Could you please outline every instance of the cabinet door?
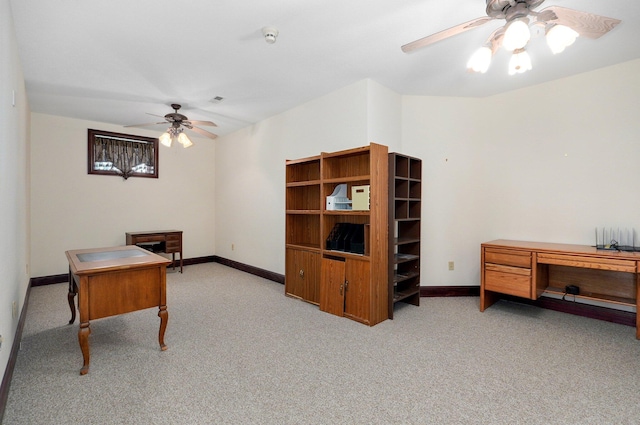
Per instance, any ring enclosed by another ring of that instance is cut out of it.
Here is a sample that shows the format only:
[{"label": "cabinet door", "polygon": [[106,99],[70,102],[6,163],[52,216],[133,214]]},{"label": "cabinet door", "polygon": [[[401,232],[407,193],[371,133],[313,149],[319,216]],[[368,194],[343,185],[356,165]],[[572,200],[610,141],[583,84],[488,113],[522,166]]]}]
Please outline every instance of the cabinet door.
[{"label": "cabinet door", "polygon": [[303,283],[299,276],[301,268],[299,250],[291,249],[286,249],[285,291],[286,294],[301,298],[303,295]]},{"label": "cabinet door", "polygon": [[285,293],[317,304],[319,301],[319,255],[318,253],[288,248],[286,252],[285,289]]},{"label": "cabinet door", "polygon": [[345,270],[345,262],[331,259],[322,258],[320,294],[320,310],[339,316],[343,316],[345,299],[344,294]]},{"label": "cabinet door", "polygon": [[345,294],[344,315],[354,319],[365,323],[369,323],[371,316],[371,310],[370,267],[370,262],[350,259],[347,259],[345,265]]},{"label": "cabinet door", "polygon": [[320,257],[319,253],[304,251],[300,251],[301,254],[302,274],[299,273],[302,281],[303,291],[303,298],[311,303],[318,304],[320,298],[319,294],[320,278],[320,265],[319,261]]}]

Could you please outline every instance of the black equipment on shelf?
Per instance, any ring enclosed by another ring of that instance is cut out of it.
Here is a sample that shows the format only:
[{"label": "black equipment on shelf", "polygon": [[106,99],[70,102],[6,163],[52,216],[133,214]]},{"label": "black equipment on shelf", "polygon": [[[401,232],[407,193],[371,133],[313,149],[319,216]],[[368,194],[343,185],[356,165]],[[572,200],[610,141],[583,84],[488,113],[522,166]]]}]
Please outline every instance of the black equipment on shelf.
[{"label": "black equipment on shelf", "polygon": [[364,243],[364,224],[346,223],[336,223],[329,235],[326,241],[326,249],[348,252],[358,254],[364,254],[365,250]]}]

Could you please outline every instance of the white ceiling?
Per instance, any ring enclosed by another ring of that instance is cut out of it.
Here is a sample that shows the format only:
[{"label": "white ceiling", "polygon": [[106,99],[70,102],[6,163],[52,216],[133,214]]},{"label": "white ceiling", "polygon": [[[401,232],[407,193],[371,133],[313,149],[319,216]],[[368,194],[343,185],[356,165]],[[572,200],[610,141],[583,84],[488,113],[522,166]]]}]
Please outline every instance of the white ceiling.
[{"label": "white ceiling", "polygon": [[[547,0],[538,9],[557,5],[623,20],[614,30],[597,40],[580,38],[561,55],[552,55],[541,37],[531,40],[529,48],[534,70],[514,77],[507,74],[508,53],[499,51],[486,75],[466,72],[467,59],[503,21],[495,21],[410,54],[401,53],[400,46],[433,33],[485,15],[486,0],[171,0],[10,0],[31,111],[122,125],[154,122],[147,113],[163,115],[172,111],[168,105],[175,102],[185,105],[182,111],[191,119],[215,121],[220,127],[214,130],[221,136],[368,77],[403,95],[484,97],[640,58],[640,0]],[[274,25],[280,33],[276,43],[269,46],[264,40],[260,28]],[[225,99],[219,103],[209,102],[217,95]]]}]

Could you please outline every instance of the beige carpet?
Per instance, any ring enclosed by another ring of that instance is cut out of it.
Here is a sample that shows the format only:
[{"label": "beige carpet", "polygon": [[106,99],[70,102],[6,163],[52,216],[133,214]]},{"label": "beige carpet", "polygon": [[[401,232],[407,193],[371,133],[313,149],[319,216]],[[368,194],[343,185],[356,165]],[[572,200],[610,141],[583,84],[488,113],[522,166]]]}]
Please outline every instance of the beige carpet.
[{"label": "beige carpet", "polygon": [[66,299],[67,284],[32,288],[22,343],[2,424],[444,424],[636,424],[640,422],[640,343],[635,338],[635,328],[502,301],[480,314],[477,298],[422,298],[420,307],[403,305],[396,309],[395,317],[372,328],[318,311],[318,307],[284,296],[284,286],[214,263],[186,267],[184,273],[168,274],[168,307],[167,352],[159,351],[157,308],[92,322],[90,373],[80,377],[82,358],[77,339],[78,324],[67,325],[70,315]]}]

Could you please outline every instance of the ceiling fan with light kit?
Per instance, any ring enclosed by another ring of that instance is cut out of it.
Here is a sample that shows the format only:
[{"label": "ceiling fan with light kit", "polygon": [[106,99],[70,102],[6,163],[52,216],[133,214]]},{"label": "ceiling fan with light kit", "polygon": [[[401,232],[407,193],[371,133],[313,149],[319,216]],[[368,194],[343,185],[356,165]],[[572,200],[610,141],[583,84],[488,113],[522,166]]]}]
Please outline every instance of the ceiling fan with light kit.
[{"label": "ceiling fan with light kit", "polygon": [[165,121],[144,124],[130,125],[124,127],[145,127],[170,123],[170,127],[159,138],[160,143],[170,148],[174,139],[183,145],[184,148],[191,147],[193,143],[184,132],[184,128],[211,139],[217,139],[217,135],[196,126],[218,126],[210,121],[190,120],[184,115],[178,112],[182,106],[174,103],[170,105],[175,111],[162,116],[148,113],[148,115],[164,118]]},{"label": "ceiling fan with light kit", "polygon": [[554,54],[559,53],[572,44],[578,36],[596,39],[610,31],[621,22],[620,20],[557,6],[550,6],[538,11],[534,11],[546,0],[486,0],[486,17],[480,17],[401,46],[403,52],[408,53],[478,27],[488,22],[499,19],[506,19],[506,24],[492,32],[483,46],[478,49],[469,60],[467,67],[470,71],[484,73],[488,70],[493,56],[501,46],[513,53],[509,65],[509,75],[522,73],[531,69],[531,60],[525,48],[531,37],[530,26],[538,26],[543,29],[546,36],[547,43]]}]

